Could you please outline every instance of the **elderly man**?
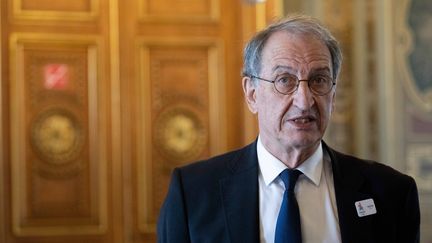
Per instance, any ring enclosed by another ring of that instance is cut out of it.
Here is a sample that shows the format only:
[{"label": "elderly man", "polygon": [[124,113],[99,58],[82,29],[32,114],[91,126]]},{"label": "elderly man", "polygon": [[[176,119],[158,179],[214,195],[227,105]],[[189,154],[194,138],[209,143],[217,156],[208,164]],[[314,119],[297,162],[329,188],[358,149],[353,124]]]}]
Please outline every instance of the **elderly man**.
[{"label": "elderly man", "polygon": [[255,142],[239,150],[202,161],[174,170],[169,191],[161,210],[158,225],[158,242],[187,242],[228,242],[237,243],[274,242],[278,243],[287,242],[418,242],[420,218],[417,188],[413,179],[377,162],[363,160],[337,152],[326,145],[322,139],[334,108],[337,79],[341,64],[341,53],[339,45],[330,32],[315,19],[305,16],[292,16],[273,24],[255,35],[245,47],[242,85],[246,101],[251,112],[258,115],[259,135]]}]

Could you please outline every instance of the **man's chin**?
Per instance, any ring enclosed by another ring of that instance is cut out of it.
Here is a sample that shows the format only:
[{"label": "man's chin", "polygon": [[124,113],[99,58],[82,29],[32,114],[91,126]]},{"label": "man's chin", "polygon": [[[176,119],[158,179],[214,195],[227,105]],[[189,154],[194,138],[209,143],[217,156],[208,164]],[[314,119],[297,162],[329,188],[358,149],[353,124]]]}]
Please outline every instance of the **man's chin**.
[{"label": "man's chin", "polygon": [[315,147],[320,143],[321,139],[322,138],[316,137],[301,137],[297,138],[295,137],[290,137],[286,142],[287,146],[289,146],[298,149],[309,149]]}]

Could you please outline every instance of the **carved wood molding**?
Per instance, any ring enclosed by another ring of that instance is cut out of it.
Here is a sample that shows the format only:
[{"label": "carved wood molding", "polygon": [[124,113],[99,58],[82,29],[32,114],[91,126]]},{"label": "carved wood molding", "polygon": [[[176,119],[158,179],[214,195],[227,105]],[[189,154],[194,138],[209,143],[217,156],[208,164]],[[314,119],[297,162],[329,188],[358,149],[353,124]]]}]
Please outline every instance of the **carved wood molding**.
[{"label": "carved wood molding", "polygon": [[45,5],[38,3],[38,7],[32,6],[32,8],[25,8],[24,5],[25,1],[31,1],[29,0],[12,0],[12,17],[16,20],[41,20],[64,21],[88,21],[93,20],[97,18],[99,14],[99,0],[81,0],[82,5],[87,5],[87,7],[75,7],[76,9],[70,6],[73,1],[69,1],[63,0],[60,3],[58,0],[56,5],[63,5],[62,9],[50,9],[49,4]]},{"label": "carved wood molding", "polygon": [[201,24],[204,22],[218,22],[220,19],[220,0],[190,0],[187,4],[181,5],[183,3],[179,1],[174,1],[160,0],[156,1],[148,0],[138,0],[138,15],[140,20],[146,22],[154,22],[163,23],[165,22],[176,23],[180,22]]}]

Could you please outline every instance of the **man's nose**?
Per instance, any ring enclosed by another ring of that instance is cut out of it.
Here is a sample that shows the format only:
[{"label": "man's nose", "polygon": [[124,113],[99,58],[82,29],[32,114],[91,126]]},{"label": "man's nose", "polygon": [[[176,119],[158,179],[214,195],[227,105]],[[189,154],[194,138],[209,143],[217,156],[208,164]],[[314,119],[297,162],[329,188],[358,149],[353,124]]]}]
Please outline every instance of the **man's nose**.
[{"label": "man's nose", "polygon": [[300,80],[298,86],[297,90],[293,93],[293,102],[295,106],[302,110],[306,110],[310,109],[313,105],[314,103],[313,94],[310,89],[308,85],[308,81],[306,80]]}]

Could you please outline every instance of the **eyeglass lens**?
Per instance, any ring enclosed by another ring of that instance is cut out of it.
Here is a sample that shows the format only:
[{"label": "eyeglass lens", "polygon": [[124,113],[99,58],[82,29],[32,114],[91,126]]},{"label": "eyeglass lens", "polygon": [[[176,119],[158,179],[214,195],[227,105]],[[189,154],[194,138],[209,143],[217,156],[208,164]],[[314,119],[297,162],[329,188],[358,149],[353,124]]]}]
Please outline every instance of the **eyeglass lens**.
[{"label": "eyeglass lens", "polygon": [[333,81],[332,78],[326,75],[316,75],[312,77],[308,80],[299,80],[296,75],[287,74],[284,74],[277,76],[274,82],[275,88],[280,92],[284,94],[288,94],[296,91],[301,81],[305,81],[308,82],[308,85],[311,90],[312,91],[317,94],[325,94],[330,91],[333,85]]}]

